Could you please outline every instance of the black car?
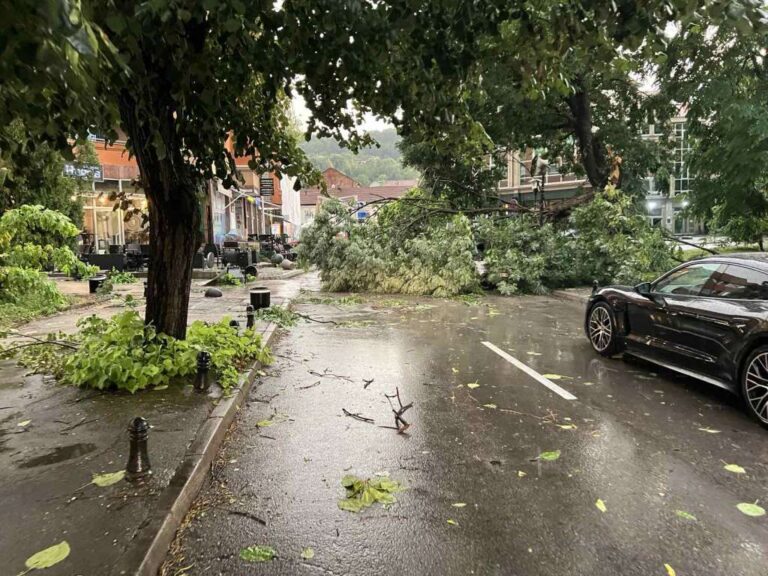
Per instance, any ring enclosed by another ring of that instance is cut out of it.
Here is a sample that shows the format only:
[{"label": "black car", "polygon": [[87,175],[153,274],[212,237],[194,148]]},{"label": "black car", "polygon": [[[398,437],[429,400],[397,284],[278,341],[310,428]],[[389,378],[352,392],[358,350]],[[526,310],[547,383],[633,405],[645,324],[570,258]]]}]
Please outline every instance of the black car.
[{"label": "black car", "polygon": [[605,357],[624,352],[740,394],[750,414],[768,428],[768,253],[747,253],[701,258],[681,265],[652,282],[630,286],[609,286],[593,290],[586,310],[585,331],[594,349]]}]

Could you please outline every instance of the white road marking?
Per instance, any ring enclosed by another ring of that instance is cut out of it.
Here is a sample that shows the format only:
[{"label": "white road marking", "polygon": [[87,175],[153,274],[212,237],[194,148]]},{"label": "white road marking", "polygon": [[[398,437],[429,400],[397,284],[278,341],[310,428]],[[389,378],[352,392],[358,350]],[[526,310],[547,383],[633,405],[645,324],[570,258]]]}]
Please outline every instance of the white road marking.
[{"label": "white road marking", "polygon": [[489,342],[483,340],[482,344],[536,380],[540,383],[566,400],[577,400],[576,396],[549,380],[525,364]]}]

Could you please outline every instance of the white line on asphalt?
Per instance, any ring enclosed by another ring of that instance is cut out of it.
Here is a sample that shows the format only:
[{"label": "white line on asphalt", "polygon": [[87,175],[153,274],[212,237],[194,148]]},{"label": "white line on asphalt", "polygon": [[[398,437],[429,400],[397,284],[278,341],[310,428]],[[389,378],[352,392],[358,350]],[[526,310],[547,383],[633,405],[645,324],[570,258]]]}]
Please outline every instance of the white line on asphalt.
[{"label": "white line on asphalt", "polygon": [[489,342],[483,340],[482,344],[515,366],[529,375],[540,383],[566,400],[576,400],[576,397],[572,394],[543,376],[525,364]]}]

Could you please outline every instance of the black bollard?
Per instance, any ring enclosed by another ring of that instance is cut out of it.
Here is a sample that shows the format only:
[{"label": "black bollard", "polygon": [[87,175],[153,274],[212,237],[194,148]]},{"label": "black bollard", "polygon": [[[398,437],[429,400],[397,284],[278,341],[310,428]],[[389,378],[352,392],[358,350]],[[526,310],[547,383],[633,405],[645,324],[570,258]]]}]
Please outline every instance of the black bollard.
[{"label": "black bollard", "polygon": [[251,304],[246,307],[246,328],[253,328],[255,323],[255,317],[254,308]]},{"label": "black bollard", "polygon": [[151,467],[148,456],[148,450],[147,446],[148,442],[149,424],[143,417],[135,417],[128,426],[130,446],[128,462],[126,468],[126,480],[133,483],[138,482],[142,482],[147,476],[151,475]]},{"label": "black bollard", "polygon": [[210,387],[210,380],[209,376],[211,361],[211,355],[205,351],[200,351],[197,356],[197,372],[194,384],[194,388],[196,392],[204,393],[207,392]]},{"label": "black bollard", "polygon": [[238,321],[233,319],[233,320],[230,321],[229,326],[234,329],[235,333],[239,333],[239,331],[240,325]]}]

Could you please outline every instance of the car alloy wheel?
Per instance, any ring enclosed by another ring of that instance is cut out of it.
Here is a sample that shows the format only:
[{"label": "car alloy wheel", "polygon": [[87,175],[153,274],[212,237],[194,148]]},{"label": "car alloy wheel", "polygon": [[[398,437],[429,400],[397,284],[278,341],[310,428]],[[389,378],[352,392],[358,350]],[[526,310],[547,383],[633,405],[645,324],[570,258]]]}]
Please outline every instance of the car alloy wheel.
[{"label": "car alloy wheel", "polygon": [[764,350],[752,355],[745,370],[743,386],[744,398],[752,414],[760,420],[764,424],[768,425],[768,351]]},{"label": "car alloy wheel", "polygon": [[591,343],[595,351],[604,356],[611,356],[615,354],[619,351],[620,347],[616,331],[616,325],[613,314],[608,304],[604,302],[598,302],[590,309],[587,331]]}]

